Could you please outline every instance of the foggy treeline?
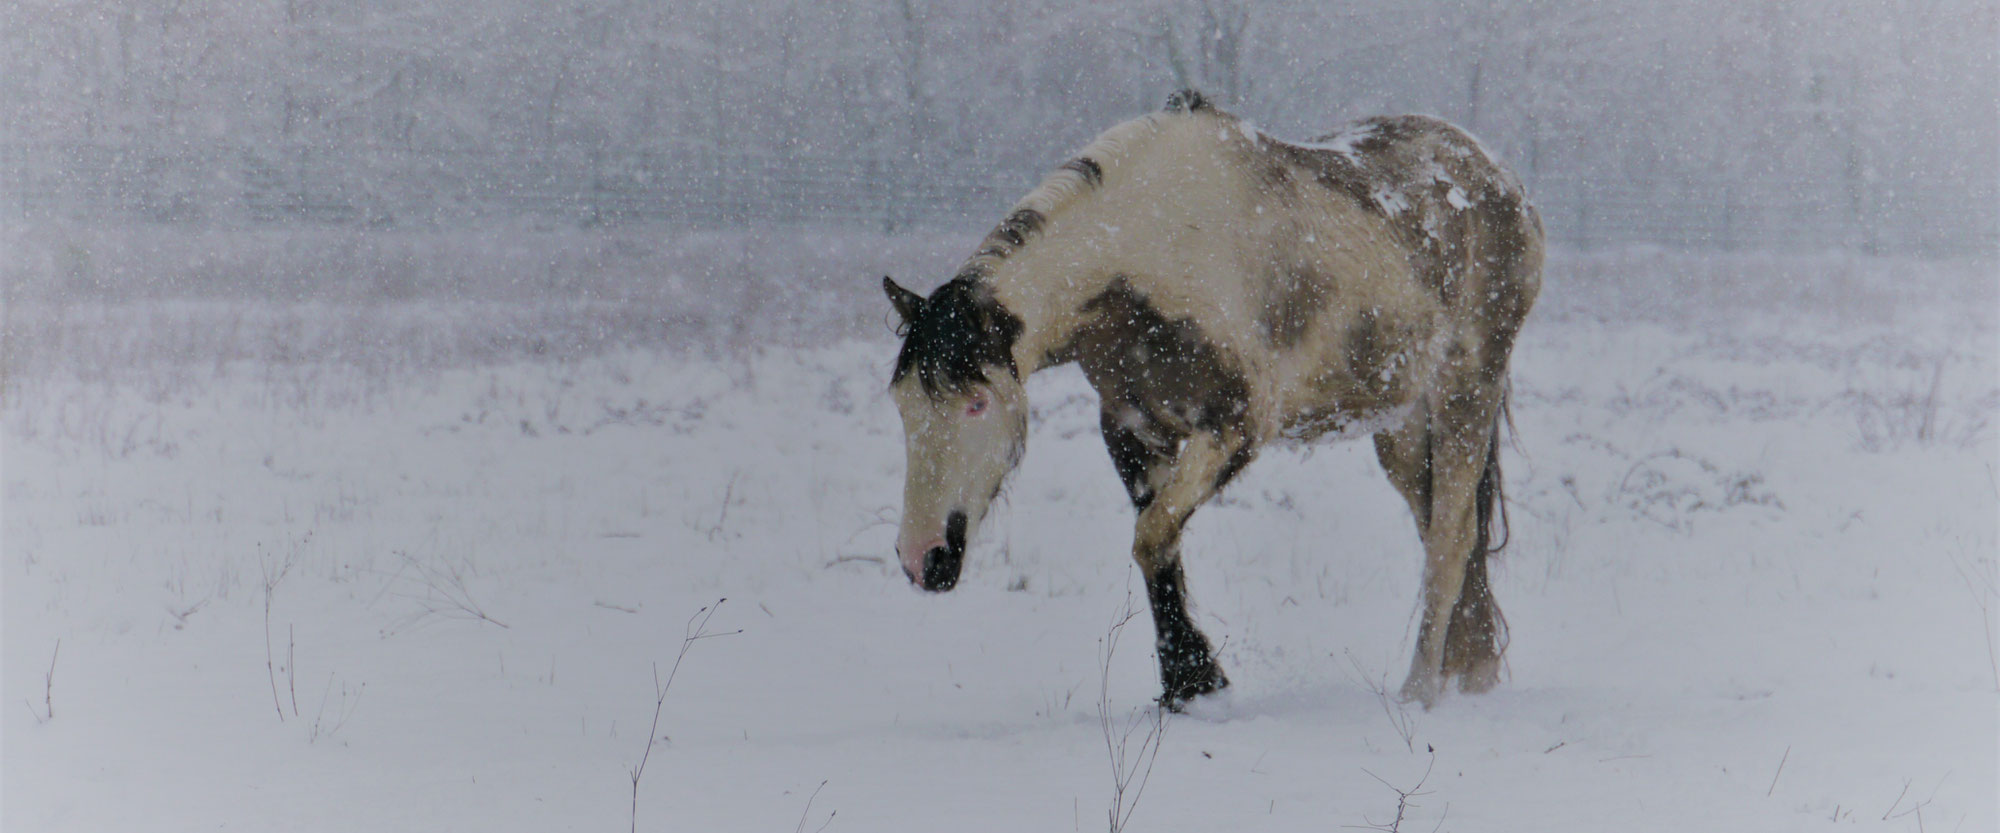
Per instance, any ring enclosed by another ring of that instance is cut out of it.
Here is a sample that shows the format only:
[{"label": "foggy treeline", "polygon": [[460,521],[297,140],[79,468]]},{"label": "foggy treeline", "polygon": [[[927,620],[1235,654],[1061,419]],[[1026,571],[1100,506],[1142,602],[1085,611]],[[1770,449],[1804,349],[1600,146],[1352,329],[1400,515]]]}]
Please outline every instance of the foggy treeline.
[{"label": "foggy treeline", "polygon": [[12,0],[0,33],[0,221],[57,216],[216,223],[294,221],[422,227],[508,212],[586,223],[627,217],[691,222],[848,221],[884,226],[990,219],[1066,153],[1114,122],[1158,107],[1168,90],[1192,85],[1281,138],[1309,138],[1349,119],[1382,112],[1428,112],[1467,127],[1528,180],[1556,240],[1573,244],[1653,242],[1721,248],[1798,247],[1957,253],[1993,250],[1999,187],[1995,4],[1989,0],[1838,0],[1810,3],[1623,0],[1351,0],[1147,0],[1107,3],[1060,0],[698,0],[550,3],[539,0],[194,0],[148,4]]}]

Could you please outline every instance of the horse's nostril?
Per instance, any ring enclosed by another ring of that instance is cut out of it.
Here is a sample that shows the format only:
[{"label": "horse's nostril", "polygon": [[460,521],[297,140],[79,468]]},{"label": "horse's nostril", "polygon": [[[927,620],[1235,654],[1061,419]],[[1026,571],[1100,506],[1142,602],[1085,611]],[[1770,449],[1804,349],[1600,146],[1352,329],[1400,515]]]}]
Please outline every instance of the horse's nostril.
[{"label": "horse's nostril", "polygon": [[926,553],[921,584],[925,589],[933,591],[944,591],[952,589],[959,576],[962,559],[961,555],[948,547],[941,546],[932,548]]}]

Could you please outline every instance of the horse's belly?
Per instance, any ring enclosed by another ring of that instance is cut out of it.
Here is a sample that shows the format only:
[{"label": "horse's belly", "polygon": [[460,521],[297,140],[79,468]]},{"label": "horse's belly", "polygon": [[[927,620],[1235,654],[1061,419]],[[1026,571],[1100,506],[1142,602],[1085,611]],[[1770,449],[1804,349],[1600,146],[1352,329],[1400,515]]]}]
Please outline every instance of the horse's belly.
[{"label": "horse's belly", "polygon": [[1400,426],[1420,399],[1422,383],[1435,361],[1437,326],[1425,316],[1395,317],[1373,306],[1368,311],[1325,328],[1325,336],[1308,343],[1307,348],[1278,358],[1273,365],[1271,401],[1275,406],[1276,438],[1295,443],[1356,437]]},{"label": "horse's belly", "polygon": [[1304,445],[1319,442],[1352,439],[1400,427],[1416,407],[1414,400],[1399,402],[1371,402],[1351,407],[1334,407],[1313,410],[1295,415],[1283,423],[1277,433],[1277,440],[1294,445]]}]

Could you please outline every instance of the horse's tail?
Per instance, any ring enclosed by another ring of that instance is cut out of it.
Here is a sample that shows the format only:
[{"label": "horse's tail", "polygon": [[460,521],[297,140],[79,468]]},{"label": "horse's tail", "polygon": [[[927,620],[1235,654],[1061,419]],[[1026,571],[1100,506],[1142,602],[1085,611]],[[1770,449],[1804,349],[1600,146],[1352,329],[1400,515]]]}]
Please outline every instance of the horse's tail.
[{"label": "horse's tail", "polygon": [[1475,506],[1477,517],[1477,543],[1473,557],[1483,560],[1486,555],[1498,553],[1506,547],[1511,537],[1511,525],[1508,518],[1500,457],[1501,431],[1503,423],[1512,435],[1518,437],[1511,412],[1510,395],[1503,394],[1499,418],[1495,419],[1489,439],[1487,457],[1475,496]]}]

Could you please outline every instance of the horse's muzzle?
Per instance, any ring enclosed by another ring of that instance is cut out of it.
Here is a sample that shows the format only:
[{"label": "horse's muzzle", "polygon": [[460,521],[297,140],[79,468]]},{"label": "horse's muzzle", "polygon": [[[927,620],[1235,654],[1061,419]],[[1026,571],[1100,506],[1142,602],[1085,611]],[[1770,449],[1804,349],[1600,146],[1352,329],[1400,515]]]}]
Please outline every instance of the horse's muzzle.
[{"label": "horse's muzzle", "polygon": [[948,515],[945,545],[930,548],[925,554],[921,575],[911,574],[906,567],[906,574],[925,591],[940,592],[951,590],[955,585],[962,570],[966,539],[967,518],[964,512],[954,511]]}]

